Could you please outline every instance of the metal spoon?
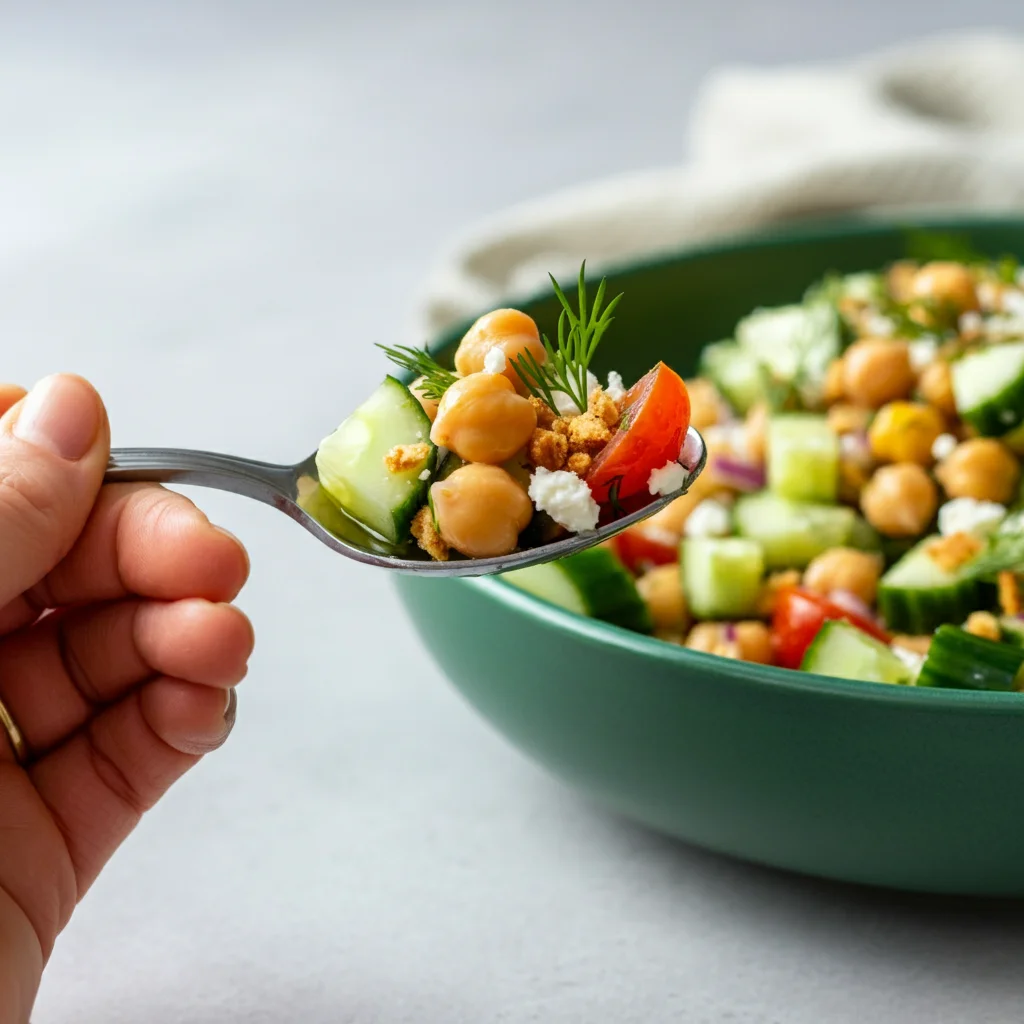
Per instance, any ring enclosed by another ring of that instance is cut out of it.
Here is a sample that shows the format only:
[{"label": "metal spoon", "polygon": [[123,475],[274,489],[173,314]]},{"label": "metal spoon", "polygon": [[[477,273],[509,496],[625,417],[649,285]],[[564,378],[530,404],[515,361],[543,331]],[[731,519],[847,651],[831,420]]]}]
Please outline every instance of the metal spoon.
[{"label": "metal spoon", "polygon": [[700,434],[690,428],[678,460],[687,472],[684,486],[594,530],[497,557],[435,561],[412,544],[397,548],[378,538],[340,511],[320,487],[314,454],[296,465],[277,465],[208,452],[172,449],[113,449],[105,478],[107,482],[154,482],[202,486],[244,495],[278,508],[335,551],[357,561],[403,573],[445,576],[475,576],[495,574],[552,560],[598,544],[635,523],[649,517],[686,492],[705,465],[706,449]]}]

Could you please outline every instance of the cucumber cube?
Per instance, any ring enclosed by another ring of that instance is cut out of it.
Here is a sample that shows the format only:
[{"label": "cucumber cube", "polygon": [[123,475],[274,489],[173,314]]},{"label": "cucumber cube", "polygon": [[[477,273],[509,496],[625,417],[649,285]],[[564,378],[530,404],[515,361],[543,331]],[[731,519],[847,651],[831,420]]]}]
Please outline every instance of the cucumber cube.
[{"label": "cucumber cube", "polygon": [[699,619],[736,619],[751,615],[755,611],[765,570],[764,553],[759,543],[746,538],[701,538],[686,538],[682,543],[681,557],[684,590],[690,610]]}]

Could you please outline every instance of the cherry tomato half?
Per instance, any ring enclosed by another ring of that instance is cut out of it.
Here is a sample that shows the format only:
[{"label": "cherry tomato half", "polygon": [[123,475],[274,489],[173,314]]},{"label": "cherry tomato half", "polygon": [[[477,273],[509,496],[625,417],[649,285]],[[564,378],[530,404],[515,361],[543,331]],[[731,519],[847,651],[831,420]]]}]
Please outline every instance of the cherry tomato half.
[{"label": "cherry tomato half", "polygon": [[651,472],[678,458],[690,420],[690,402],[685,382],[664,363],[659,363],[631,388],[624,399],[622,423],[606,446],[595,458],[585,479],[599,505],[608,503],[613,493],[619,500],[646,492]]},{"label": "cherry tomato half", "polygon": [[803,588],[795,587],[785,589],[778,594],[772,625],[773,643],[777,664],[787,668],[798,669],[808,648],[825,622],[831,620],[841,620],[888,644],[890,636],[877,624]]},{"label": "cherry tomato half", "polygon": [[641,573],[654,566],[675,563],[679,558],[679,541],[667,531],[655,528],[645,528],[647,524],[641,523],[624,531],[613,538],[613,549],[621,561],[634,573]]}]

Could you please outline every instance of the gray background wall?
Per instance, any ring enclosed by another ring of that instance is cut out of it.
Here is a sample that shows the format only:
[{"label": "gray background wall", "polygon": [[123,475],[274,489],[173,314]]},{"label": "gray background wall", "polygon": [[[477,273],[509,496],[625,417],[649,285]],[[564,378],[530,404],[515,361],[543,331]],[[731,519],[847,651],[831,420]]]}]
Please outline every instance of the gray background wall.
[{"label": "gray background wall", "polygon": [[[780,2],[484,3],[142,3],[99,0],[87,4],[4,4],[0,13],[0,375],[28,382],[59,367],[89,374],[107,396],[117,442],[207,446],[281,460],[303,456],[381,372],[369,343],[395,337],[439,243],[482,214],[581,179],[678,160],[684,149],[684,122],[701,76],[719,62],[833,58],[928,32],[971,26],[1024,28],[1019,2]],[[233,740],[156,809],[85,902],[52,960],[35,1020],[46,1022],[298,1021],[538,1021],[1003,1022],[1019,1019],[1024,916],[1020,910],[864,893],[752,869],[661,840],[592,810],[510,751],[457,701],[404,627],[387,579],[336,560],[276,513],[223,495],[202,495],[203,505],[251,546],[254,577],[242,600],[260,636]]]}]

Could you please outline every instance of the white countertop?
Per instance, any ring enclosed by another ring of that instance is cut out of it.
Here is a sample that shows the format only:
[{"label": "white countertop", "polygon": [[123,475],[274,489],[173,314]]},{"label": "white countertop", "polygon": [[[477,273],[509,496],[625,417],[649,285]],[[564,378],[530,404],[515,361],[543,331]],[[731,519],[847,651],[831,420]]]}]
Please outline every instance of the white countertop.
[{"label": "white countertop", "polygon": [[[370,343],[397,339],[436,247],[456,229],[504,205],[574,181],[679,158],[686,111],[701,73],[720,60],[828,57],[911,36],[925,27],[917,0],[822,6],[809,0],[603,3],[436,4],[188,1],[170,4],[99,0],[84,5],[5,4],[0,15],[0,375],[28,382],[58,368],[87,373],[107,396],[116,443],[192,445],[290,461],[307,453],[383,369]],[[404,623],[388,578],[337,559],[275,511],[219,494],[200,494],[203,505],[250,546],[254,574],[241,602],[256,624],[258,643],[231,742],[175,789],[129,841],[83,904],[55,951],[36,1010],[35,1024],[233,1024],[237,1022],[715,1022],[799,1024],[1020,1020],[1024,909],[867,893],[750,868],[649,835],[589,807],[507,748],[449,689]],[[1024,23],[1017,0],[978,0],[957,13],[933,4],[927,28]]]}]

